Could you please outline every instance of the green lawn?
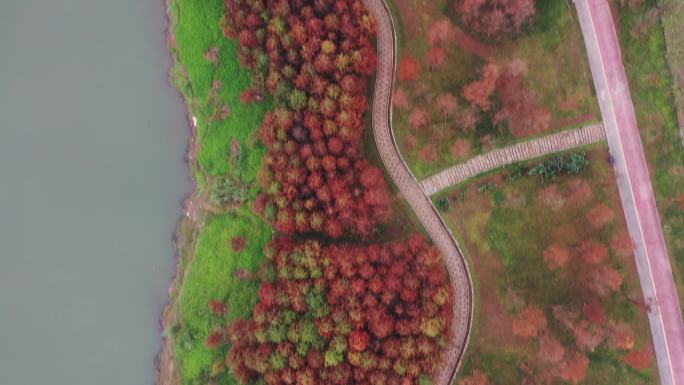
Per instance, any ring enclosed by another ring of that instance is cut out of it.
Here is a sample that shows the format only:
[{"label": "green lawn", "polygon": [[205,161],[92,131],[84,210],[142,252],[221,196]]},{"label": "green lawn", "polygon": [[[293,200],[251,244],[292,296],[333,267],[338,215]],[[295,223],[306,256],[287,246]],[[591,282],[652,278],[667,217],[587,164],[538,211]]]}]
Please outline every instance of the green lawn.
[{"label": "green lawn", "polygon": [[[228,173],[242,178],[248,182],[255,180],[256,174],[261,165],[261,160],[267,149],[256,141],[256,127],[260,126],[264,114],[271,106],[270,102],[247,105],[239,101],[239,94],[251,85],[250,71],[241,67],[236,58],[236,42],[226,39],[221,33],[220,22],[224,9],[223,2],[219,0],[172,0],[172,21],[176,37],[177,57],[187,73],[186,80],[175,76],[179,85],[198,120],[198,132],[202,145],[199,155],[199,163],[203,172],[211,176]],[[233,138],[237,140],[243,148],[247,147],[250,151],[242,151],[241,167],[231,168],[229,163],[230,155],[230,143]],[[210,121],[209,117],[225,105],[229,106],[230,114],[227,119]],[[219,51],[219,64],[214,64],[204,58],[204,54],[214,45]],[[217,79],[223,84],[219,92],[212,90],[212,83]],[[183,69],[177,68],[174,73],[179,74]]]},{"label": "green lawn", "polygon": [[672,84],[673,79],[666,61],[666,47],[662,24],[656,19],[655,23],[648,24],[642,36],[633,36],[631,32],[644,18],[650,8],[656,3],[651,0],[644,6],[633,11],[625,9],[620,10],[621,32],[620,36],[622,52],[646,156],[650,169],[658,207],[672,263],[676,282],[679,289],[680,302],[684,305],[684,213],[678,199],[684,192],[684,153],[679,135]]},{"label": "green lawn", "polygon": [[[181,374],[185,384],[205,384],[212,364],[218,360],[224,360],[229,347],[218,349],[207,349],[204,345],[205,338],[216,328],[225,326],[227,320],[249,317],[257,299],[258,280],[241,280],[234,277],[236,268],[256,272],[263,257],[262,247],[271,239],[271,228],[251,213],[251,209],[245,207],[240,213],[215,216],[209,218],[197,240],[195,254],[186,274],[178,305],[181,324],[175,334],[177,347],[176,352]],[[211,299],[229,303],[230,312],[226,318],[215,316],[209,310],[208,303]],[[239,253],[235,253],[230,247],[230,240],[238,235],[247,238],[247,247]],[[231,376],[222,376],[224,383],[235,383]]]}]

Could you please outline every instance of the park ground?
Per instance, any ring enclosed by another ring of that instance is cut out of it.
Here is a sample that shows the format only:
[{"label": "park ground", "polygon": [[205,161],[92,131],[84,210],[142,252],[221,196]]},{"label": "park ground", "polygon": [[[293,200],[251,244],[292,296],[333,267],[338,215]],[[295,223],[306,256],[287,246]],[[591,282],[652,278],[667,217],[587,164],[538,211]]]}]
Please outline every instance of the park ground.
[{"label": "park ground", "polygon": [[470,260],[475,282],[477,303],[474,330],[460,377],[460,384],[480,375],[486,375],[491,384],[519,384],[534,378],[539,383],[555,383],[560,380],[590,384],[656,384],[657,376],[650,333],[646,313],[648,305],[643,302],[632,251],[607,150],[604,143],[581,149],[587,152],[588,167],[571,175],[561,172],[555,180],[528,174],[531,169],[558,156],[516,165],[476,179],[469,184],[458,186],[436,197],[437,204],[443,209],[446,222],[461,240]]},{"label": "park ground", "polygon": [[684,306],[684,151],[682,147],[682,125],[678,123],[677,109],[684,111],[684,101],[681,97],[684,73],[684,42],[681,38],[681,14],[676,13],[675,6],[681,12],[683,6],[677,2],[648,0],[642,5],[631,9],[616,7],[619,16],[618,33],[632,97],[645,154],[649,167],[658,209],[660,216],[681,304]]},{"label": "park ground", "polygon": [[[477,287],[476,327],[460,381],[469,384],[483,374],[496,384],[518,383],[532,373],[542,373],[540,349],[550,345],[520,339],[500,324],[512,325],[516,315],[530,303],[542,309],[550,321],[548,330],[568,328],[552,311],[554,298],[574,302],[574,306],[585,306],[580,288],[564,286],[556,271],[550,271],[543,258],[550,242],[573,244],[573,237],[586,237],[609,244],[610,260],[620,266],[623,279],[620,294],[609,300],[607,318],[616,317],[631,324],[636,337],[635,349],[641,349],[643,364],[640,370],[626,350],[601,347],[587,354],[589,362],[584,383],[598,384],[614,382],[630,384],[657,383],[657,373],[653,365],[648,326],[643,312],[649,305],[639,301],[641,297],[633,261],[621,257],[612,244],[626,233],[621,207],[611,206],[611,202],[619,202],[612,169],[606,162],[605,146],[601,145],[590,150],[591,168],[581,178],[589,184],[592,191],[603,191],[593,197],[598,204],[604,204],[617,214],[611,231],[595,232],[587,222],[586,211],[563,212],[576,177],[560,179],[556,191],[544,186],[535,186],[531,180],[511,182],[508,177],[514,170],[486,176],[436,198],[436,204],[444,206],[448,195],[452,206],[446,213],[447,220],[455,234],[461,238],[471,260]],[[646,1],[634,7],[613,4],[625,64],[656,197],[681,302],[684,295],[684,153],[682,149],[682,80],[684,76],[684,41],[680,39],[682,5],[669,1]],[[419,170],[421,160],[414,157],[412,167]],[[558,337],[563,344],[578,343],[574,341]]]},{"label": "park ground", "polygon": [[[394,127],[400,149],[413,173],[420,179],[493,148],[509,145],[520,140],[596,122],[600,119],[581,34],[573,8],[564,1],[538,1],[538,12],[531,25],[515,38],[502,41],[493,41],[467,33],[454,13],[453,1],[407,0],[390,0],[398,32],[399,58],[399,75],[394,103]],[[480,78],[490,62],[498,67],[500,75],[492,104],[487,110],[473,107],[463,98],[464,86]],[[510,118],[501,117],[501,111],[513,103],[513,99],[524,101]],[[402,62],[416,62],[416,70],[402,75]],[[435,51],[444,51],[444,58],[440,60]],[[446,41],[438,43],[440,30]]]}]

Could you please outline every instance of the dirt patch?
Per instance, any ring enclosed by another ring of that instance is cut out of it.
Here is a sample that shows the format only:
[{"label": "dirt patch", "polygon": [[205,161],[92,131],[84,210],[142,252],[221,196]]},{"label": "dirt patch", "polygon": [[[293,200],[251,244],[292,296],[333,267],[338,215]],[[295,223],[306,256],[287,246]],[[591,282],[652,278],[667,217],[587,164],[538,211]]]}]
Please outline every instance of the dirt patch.
[{"label": "dirt patch", "polygon": [[593,114],[589,113],[581,116],[565,118],[557,119],[553,121],[552,126],[553,130],[558,130],[582,125],[586,125],[596,121],[597,117]]},{"label": "dirt patch", "polygon": [[483,43],[465,32],[456,25],[455,31],[456,30],[455,38],[458,44],[467,51],[472,53],[484,59],[488,59],[494,55],[495,47]]}]

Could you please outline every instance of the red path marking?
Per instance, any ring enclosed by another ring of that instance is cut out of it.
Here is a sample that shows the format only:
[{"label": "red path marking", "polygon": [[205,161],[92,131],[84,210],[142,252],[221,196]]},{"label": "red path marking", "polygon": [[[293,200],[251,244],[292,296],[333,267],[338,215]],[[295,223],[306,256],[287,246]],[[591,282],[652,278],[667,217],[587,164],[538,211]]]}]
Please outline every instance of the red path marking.
[{"label": "red path marking", "polygon": [[610,8],[606,0],[575,0],[585,41],[611,153],[616,160],[615,167],[622,202],[628,224],[628,228],[636,247],[635,256],[642,288],[646,301],[657,304],[648,315],[662,384],[671,385],[684,385],[684,325],[659,217],[641,142],[616,33]]}]

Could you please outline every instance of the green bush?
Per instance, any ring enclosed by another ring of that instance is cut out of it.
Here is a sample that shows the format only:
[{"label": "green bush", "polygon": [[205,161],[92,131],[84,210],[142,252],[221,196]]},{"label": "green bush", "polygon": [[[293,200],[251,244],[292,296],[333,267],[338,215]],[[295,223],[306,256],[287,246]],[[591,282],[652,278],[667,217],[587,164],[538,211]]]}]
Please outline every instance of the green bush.
[{"label": "green bush", "polygon": [[249,187],[234,178],[228,177],[223,177],[217,179],[211,186],[209,194],[209,198],[212,203],[219,205],[238,205],[244,202],[248,199]]},{"label": "green bush", "polygon": [[480,184],[477,189],[478,193],[483,194],[487,194],[495,190],[496,186],[493,182],[486,182],[481,184]]},{"label": "green bush", "polygon": [[566,174],[574,175],[579,173],[589,165],[589,161],[586,152],[575,153],[567,155],[561,155],[550,158],[534,166],[528,171],[528,175],[538,175],[543,183],[547,181],[554,181],[559,175]]},{"label": "green bush", "polygon": [[451,203],[448,196],[444,195],[444,196],[440,197],[435,200],[435,205],[437,209],[441,212],[445,212],[449,210],[451,207]]}]

